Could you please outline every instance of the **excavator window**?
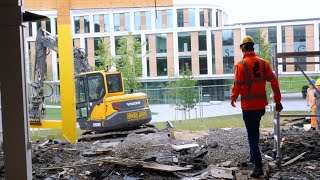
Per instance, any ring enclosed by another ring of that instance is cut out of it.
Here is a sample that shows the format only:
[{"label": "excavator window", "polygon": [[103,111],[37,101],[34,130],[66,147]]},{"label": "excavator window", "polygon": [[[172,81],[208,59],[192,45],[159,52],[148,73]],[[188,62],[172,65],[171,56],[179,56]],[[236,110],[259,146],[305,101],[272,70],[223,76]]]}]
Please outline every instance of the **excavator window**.
[{"label": "excavator window", "polygon": [[98,101],[99,100],[103,97],[104,97],[106,91],[105,90],[104,80],[102,75],[100,74],[96,74],[92,75],[88,75],[87,77],[88,81],[89,92],[89,96],[90,102]]},{"label": "excavator window", "polygon": [[109,93],[113,93],[122,92],[123,91],[121,75],[120,73],[118,74],[109,74],[105,77],[107,77],[107,83],[108,91]]},{"label": "excavator window", "polygon": [[76,94],[77,112],[77,118],[86,118],[88,114],[87,103],[87,97],[86,92],[85,79],[82,77],[78,78],[76,78]]}]

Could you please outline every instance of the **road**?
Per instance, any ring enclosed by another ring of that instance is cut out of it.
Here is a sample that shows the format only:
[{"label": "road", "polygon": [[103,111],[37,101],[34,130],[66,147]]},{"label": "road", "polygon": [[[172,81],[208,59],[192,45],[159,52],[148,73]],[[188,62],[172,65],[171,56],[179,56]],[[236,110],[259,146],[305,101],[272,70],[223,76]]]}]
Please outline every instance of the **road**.
[{"label": "road", "polygon": [[[210,103],[205,103],[196,106],[196,109],[190,111],[190,118],[212,117],[228,115],[237,114],[241,114],[240,102],[237,102],[236,105],[237,107],[235,108],[230,105],[230,101],[215,101]],[[174,106],[166,104],[160,105],[150,105],[151,111],[158,114],[152,116],[152,122],[158,122],[169,121],[180,120],[185,119],[182,111],[175,110]],[[282,95],[282,103],[284,108],[283,111],[303,111],[307,110],[306,104],[306,100],[302,98],[302,93],[295,93],[293,94],[286,94]]]}]

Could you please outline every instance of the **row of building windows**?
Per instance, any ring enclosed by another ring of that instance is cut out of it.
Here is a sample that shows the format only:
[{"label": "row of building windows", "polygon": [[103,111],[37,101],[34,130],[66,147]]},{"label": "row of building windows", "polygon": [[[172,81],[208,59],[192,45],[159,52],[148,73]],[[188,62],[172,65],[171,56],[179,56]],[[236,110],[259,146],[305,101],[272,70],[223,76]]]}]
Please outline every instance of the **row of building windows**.
[{"label": "row of building windows", "polygon": [[[133,31],[146,30],[151,30],[152,28],[151,22],[155,21],[155,29],[169,29],[173,28],[173,9],[167,9],[165,10],[156,10],[155,15],[155,20],[152,19],[151,15],[151,11],[138,11],[133,13],[134,26],[131,30],[131,14],[128,12],[123,13],[103,14],[99,14],[93,15],[93,21],[94,22],[90,21],[90,15],[80,16],[73,16],[74,28],[74,34],[90,33],[90,24],[93,23],[94,25],[93,33],[106,32],[111,32],[111,17],[113,21],[113,32]],[[190,8],[188,9],[177,9],[177,27],[196,27],[196,14],[195,8]],[[212,9],[199,9],[199,15],[200,27],[212,27]],[[44,22],[36,22],[37,30],[40,26],[50,32],[51,32],[51,28],[50,19]],[[32,26],[29,22],[29,36],[32,37]],[[55,17],[55,25],[57,25]]]},{"label": "row of building windows", "polygon": [[[208,74],[208,60],[206,50],[207,52],[207,31],[201,31],[197,32],[177,32],[179,70],[184,71],[186,62],[192,70],[192,63],[191,52],[199,52],[199,70],[199,74]],[[233,68],[235,60],[234,49],[239,47],[234,42],[234,29],[221,29],[222,37],[222,47],[223,69],[223,73],[226,74],[233,73]],[[168,42],[173,42],[173,40],[168,41],[168,34],[164,33],[153,34],[156,42],[152,42],[155,44],[156,58],[157,76],[164,76],[168,75],[168,67],[167,52],[168,46],[172,46],[173,49],[173,44],[168,44]],[[313,35],[307,35],[307,25],[292,25],[293,33],[293,48],[295,52],[306,51],[307,43],[307,38],[313,38]],[[272,45],[276,45],[277,41],[277,27],[268,27],[266,33],[268,37],[267,40]],[[212,74],[216,74],[216,62],[215,56],[216,52],[214,31],[211,31],[211,38],[212,56]],[[286,26],[281,26],[282,46],[282,52],[286,52],[286,41],[289,36],[286,33]],[[262,29],[258,28],[246,28],[245,31],[246,35],[250,35],[258,42],[258,32]],[[46,27],[49,31],[50,27],[48,21],[47,22],[37,23],[37,27]],[[117,50],[119,40],[121,39],[121,36],[114,36],[114,43]],[[294,57],[294,61],[299,62],[306,62],[306,58],[302,57]],[[147,34],[145,38],[147,42],[146,47],[147,52],[150,50],[149,45],[149,37],[152,34]],[[94,50],[98,50],[98,42],[99,38],[94,38]],[[194,40],[198,40],[198,49],[192,49],[191,44],[195,44]],[[134,38],[141,42],[141,35],[134,35]],[[288,66],[283,65],[282,67],[284,72],[288,70]],[[85,49],[88,50],[87,38],[85,38]],[[301,65],[303,70],[307,70],[307,65]],[[259,48],[256,44],[255,50],[257,53]],[[148,67],[147,73],[150,75],[149,64]],[[292,70],[298,71],[296,67]],[[320,36],[320,26],[319,28],[319,38]],[[286,58],[282,60],[286,63]],[[172,34],[169,38],[173,38]],[[196,34],[197,38],[194,37]]]},{"label": "row of building windows", "polygon": [[[195,27],[196,23],[195,8],[191,8],[187,9],[177,9],[177,27]],[[151,11],[138,11],[133,13],[134,25],[134,31],[145,30],[152,30],[151,23],[152,22],[151,15]],[[162,29],[173,28],[173,13],[171,8],[166,10],[157,10],[155,14],[155,29]],[[132,31],[130,24],[130,12],[124,13],[113,13],[113,26],[114,32],[127,31]],[[110,14],[99,14],[97,15],[93,15],[94,27],[94,32],[110,32]],[[86,33],[90,33],[90,22],[88,14],[87,16],[74,16],[74,34]],[[212,9],[200,9],[199,13],[200,27],[212,27]],[[84,31],[81,31],[83,25]],[[103,25],[103,30],[101,29]]]}]

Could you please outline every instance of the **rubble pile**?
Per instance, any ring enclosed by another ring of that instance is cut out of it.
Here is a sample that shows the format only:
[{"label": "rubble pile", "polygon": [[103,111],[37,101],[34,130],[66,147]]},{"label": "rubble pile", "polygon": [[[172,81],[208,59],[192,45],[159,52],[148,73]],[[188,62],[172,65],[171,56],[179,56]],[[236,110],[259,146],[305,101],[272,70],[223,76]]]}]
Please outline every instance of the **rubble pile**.
[{"label": "rubble pile", "polygon": [[[274,167],[274,163],[270,163],[271,166],[273,166],[270,173],[274,176],[283,179],[320,179],[320,132],[312,130],[306,131],[301,128],[292,128],[281,131],[281,135],[282,139],[281,146],[282,164],[279,170],[278,168]],[[261,151],[267,155],[272,156],[273,142],[273,136],[269,135],[261,139]]]},{"label": "rubble pile", "polygon": [[[113,180],[118,179],[132,180],[149,179],[220,179],[250,179],[249,174],[253,168],[253,164],[247,164],[249,151],[248,147],[246,131],[243,127],[228,129],[210,129],[208,135],[197,139],[185,140],[179,140],[165,132],[161,132],[145,134],[130,134],[125,138],[100,140],[92,142],[87,142],[69,143],[65,141],[57,140],[33,143],[32,153],[33,179],[43,179],[47,180],[56,179],[109,179]],[[292,129],[282,131],[282,150],[283,160],[280,168],[276,165],[276,161],[271,158],[273,146],[273,134],[261,135],[261,148],[263,155],[263,159],[265,179],[320,179],[320,142],[319,144],[320,134],[318,131],[306,131],[292,128]],[[0,179],[4,179],[3,153],[1,150],[0,155]]]}]

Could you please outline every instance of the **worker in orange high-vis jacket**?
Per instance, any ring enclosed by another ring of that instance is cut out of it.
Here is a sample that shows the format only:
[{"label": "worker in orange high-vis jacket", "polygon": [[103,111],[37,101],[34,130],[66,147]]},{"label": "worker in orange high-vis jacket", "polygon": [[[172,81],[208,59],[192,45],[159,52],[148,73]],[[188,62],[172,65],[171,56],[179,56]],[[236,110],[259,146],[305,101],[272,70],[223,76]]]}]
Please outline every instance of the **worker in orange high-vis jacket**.
[{"label": "worker in orange high-vis jacket", "polygon": [[[307,106],[310,106],[310,110],[312,116],[313,114],[314,116],[316,107],[315,101],[315,97],[314,95],[315,91],[316,91],[311,83],[315,84],[315,80],[314,79],[310,79],[309,86],[309,88],[307,90],[307,94],[306,98],[307,102]],[[316,119],[316,117],[311,117],[311,126],[312,128],[316,128],[317,124]]]},{"label": "worker in orange high-vis jacket", "polygon": [[264,174],[262,167],[262,160],[260,151],[259,146],[259,130],[261,118],[265,113],[265,108],[268,103],[267,99],[266,90],[266,81],[270,82],[274,94],[273,98],[276,103],[276,111],[280,112],[283,108],[281,102],[281,97],[278,80],[273,73],[268,61],[257,57],[254,51],[254,40],[249,36],[245,36],[242,40],[240,44],[240,48],[243,54],[243,59],[236,64],[234,68],[234,83],[232,87],[232,94],[230,95],[231,105],[234,107],[236,107],[235,103],[240,94],[241,97],[241,105],[243,117],[245,124],[247,132],[250,151],[250,160],[255,166],[254,171],[249,175],[252,177],[258,177]]}]

